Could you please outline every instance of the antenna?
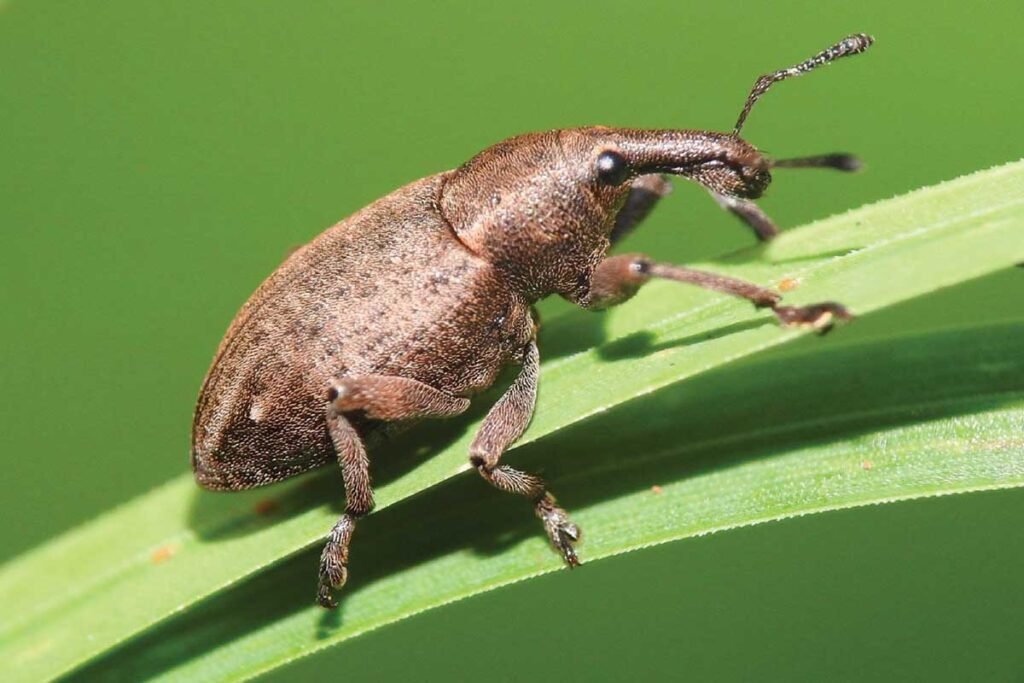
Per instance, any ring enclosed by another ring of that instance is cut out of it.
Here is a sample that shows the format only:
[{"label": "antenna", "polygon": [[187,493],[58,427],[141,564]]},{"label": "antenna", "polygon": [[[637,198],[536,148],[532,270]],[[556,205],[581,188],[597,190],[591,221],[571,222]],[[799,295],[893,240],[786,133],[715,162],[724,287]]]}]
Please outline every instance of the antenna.
[{"label": "antenna", "polygon": [[774,168],[831,168],[837,170],[849,172],[859,171],[863,165],[859,158],[851,154],[845,153],[831,153],[827,154],[805,157],[771,160],[770,164]]},{"label": "antenna", "polygon": [[776,83],[786,79],[804,74],[840,58],[861,53],[870,47],[875,40],[867,34],[853,34],[807,60],[796,65],[773,73],[760,76],[755,83],[748,96],[734,128],[733,135],[738,136],[749,113],[756,102],[764,94]]}]

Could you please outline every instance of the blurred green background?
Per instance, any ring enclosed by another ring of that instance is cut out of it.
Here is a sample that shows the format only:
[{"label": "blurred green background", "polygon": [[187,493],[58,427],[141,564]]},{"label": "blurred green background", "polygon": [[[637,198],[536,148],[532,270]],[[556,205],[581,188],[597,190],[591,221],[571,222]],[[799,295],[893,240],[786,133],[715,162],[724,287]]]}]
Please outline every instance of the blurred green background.
[{"label": "blurred green background", "polygon": [[[869,54],[780,87],[764,98],[746,126],[745,137],[779,157],[845,149],[861,154],[869,167],[859,176],[782,170],[763,205],[784,228],[1022,156],[1024,4],[1013,2],[983,4],[778,2],[766,4],[660,2],[372,3],[196,2],[0,2],[0,250],[2,465],[0,562],[185,470],[192,405],[217,343],[236,309],[290,249],[361,206],[412,179],[458,165],[481,148],[519,131],[590,124],[729,129],[756,75],[801,60],[850,32],[871,32],[879,42]],[[697,680],[906,678],[1024,680],[1022,565],[1024,496],[1008,491],[829,514],[680,543],[562,572],[416,617],[287,668],[277,679],[524,678],[600,679],[683,674]],[[751,236],[697,189],[676,182],[677,190],[626,247],[683,262],[748,245]],[[863,320],[842,332],[853,336],[1020,316],[1024,273],[999,274]]]}]

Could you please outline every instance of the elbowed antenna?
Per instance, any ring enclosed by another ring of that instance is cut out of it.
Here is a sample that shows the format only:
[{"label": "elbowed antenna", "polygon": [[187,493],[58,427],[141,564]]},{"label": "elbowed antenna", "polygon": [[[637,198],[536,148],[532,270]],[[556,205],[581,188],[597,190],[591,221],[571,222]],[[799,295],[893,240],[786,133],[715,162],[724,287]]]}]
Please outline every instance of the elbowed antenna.
[{"label": "elbowed antenna", "polygon": [[764,94],[776,83],[791,77],[799,76],[840,58],[861,53],[868,49],[875,40],[867,34],[853,34],[809,59],[794,66],[768,74],[760,76],[755,83],[739,116],[733,131],[733,136],[738,136],[750,111],[759,98]]}]

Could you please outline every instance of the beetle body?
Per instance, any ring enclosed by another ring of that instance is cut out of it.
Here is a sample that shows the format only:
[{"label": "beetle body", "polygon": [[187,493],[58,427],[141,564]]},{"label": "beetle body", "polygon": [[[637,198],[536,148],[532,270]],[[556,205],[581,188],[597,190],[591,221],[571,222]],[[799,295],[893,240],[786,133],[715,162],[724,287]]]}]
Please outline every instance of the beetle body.
[{"label": "beetle body", "polygon": [[835,320],[850,316],[838,303],[783,307],[779,293],[747,282],[653,260],[640,254],[606,255],[610,247],[640,222],[669,187],[663,175],[677,175],[700,183],[724,207],[746,222],[760,239],[770,239],[778,230],[753,202],[767,188],[773,167],[813,166],[852,170],[856,160],[844,153],[774,162],[738,136],[751,105],[774,83],[867,48],[872,39],[857,34],[801,64],[758,79],[733,133],[586,127],[520,135],[486,149],[459,168],[410,183],[339,223],[294,253],[258,288],[230,325],[201,390],[193,424],[192,463],[198,483],[214,490],[239,490],[272,483],[336,460],[341,465],[347,509],[330,533],[321,558],[318,602],[333,607],[333,590],[346,582],[349,544],[358,518],[374,507],[365,440],[390,424],[457,415],[467,409],[470,397],[491,385],[506,364],[521,364],[518,376],[489,412],[470,448],[470,461],[484,479],[501,490],[529,498],[552,544],[570,567],[579,563],[574,548],[581,534],[539,478],[500,463],[501,454],[523,433],[532,415],[538,386],[539,358],[532,304],[553,294],[596,311],[626,301],[650,278],[674,279],[746,299],[758,307],[770,308],[782,323],[828,329]]},{"label": "beetle body", "polygon": [[[687,150],[676,164],[723,142],[722,155],[738,147],[741,155],[756,156],[755,150],[726,136],[695,131],[622,131],[587,127],[518,136],[486,150],[459,169],[421,179],[393,192],[333,227],[294,253],[269,277],[242,308],[226,334],[200,395],[193,430],[192,464],[200,483],[210,489],[235,490],[271,483],[329,462],[334,451],[324,425],[323,397],[342,377],[372,375],[408,377],[456,396],[467,397],[489,387],[504,366],[516,359],[534,331],[529,309],[534,301],[556,292],[578,302],[589,290],[593,272],[608,250],[612,225],[632,186],[602,182],[595,167],[597,156],[611,148],[631,151],[638,169],[649,147],[662,148],[673,137]],[[658,157],[648,161],[656,171],[673,163]],[[375,426],[356,416],[362,435]],[[705,137],[705,147],[694,146],[695,135]],[[631,139],[655,141],[630,146]]]},{"label": "beetle body", "polygon": [[[441,217],[435,203],[447,174],[438,175],[405,186],[332,228],[290,256],[244,306],[229,329],[206,380],[197,407],[193,439],[193,465],[199,482],[207,488],[233,490],[268,484],[327,463],[335,456],[325,424],[324,403],[327,390],[345,376],[373,374],[405,376],[460,396],[468,396],[490,385],[499,371],[532,335],[528,304],[489,263],[465,249]],[[375,426],[362,418],[358,427],[364,434]]]}]

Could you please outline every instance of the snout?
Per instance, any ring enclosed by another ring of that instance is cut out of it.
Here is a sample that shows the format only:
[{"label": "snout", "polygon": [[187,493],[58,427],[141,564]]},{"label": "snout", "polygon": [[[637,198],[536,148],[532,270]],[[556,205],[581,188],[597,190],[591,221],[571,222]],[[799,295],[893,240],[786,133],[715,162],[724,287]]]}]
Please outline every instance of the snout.
[{"label": "snout", "polygon": [[617,147],[638,175],[665,173],[689,178],[718,193],[743,198],[758,198],[771,181],[770,162],[753,146],[735,135],[694,130],[617,130],[613,133]]}]

